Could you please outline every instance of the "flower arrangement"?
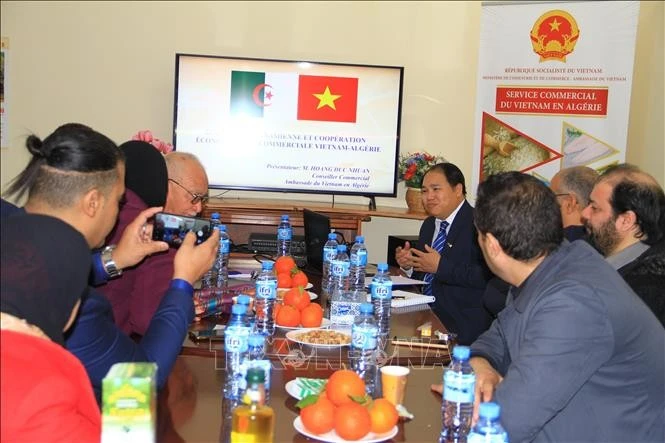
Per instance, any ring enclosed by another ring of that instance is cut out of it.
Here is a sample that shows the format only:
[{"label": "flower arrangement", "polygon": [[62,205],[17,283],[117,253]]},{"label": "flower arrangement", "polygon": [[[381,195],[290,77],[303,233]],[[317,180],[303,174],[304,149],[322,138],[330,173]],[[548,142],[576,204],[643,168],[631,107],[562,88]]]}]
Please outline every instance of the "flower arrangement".
[{"label": "flower arrangement", "polygon": [[132,141],[133,140],[143,141],[151,144],[160,152],[165,155],[173,151],[174,149],[172,144],[161,140],[154,137],[150,130],[144,130],[140,131],[132,137]]},{"label": "flower arrangement", "polygon": [[426,152],[417,152],[404,155],[400,154],[398,169],[398,177],[400,181],[404,181],[407,187],[416,188],[421,188],[424,174],[433,166],[438,163],[445,162],[444,157],[432,155]]}]

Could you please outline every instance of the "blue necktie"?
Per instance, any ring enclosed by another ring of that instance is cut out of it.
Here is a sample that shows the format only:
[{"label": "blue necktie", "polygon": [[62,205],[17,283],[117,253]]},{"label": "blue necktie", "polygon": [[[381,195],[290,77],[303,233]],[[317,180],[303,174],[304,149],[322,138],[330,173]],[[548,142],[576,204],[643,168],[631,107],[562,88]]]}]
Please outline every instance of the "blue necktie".
[{"label": "blue necktie", "polygon": [[[443,220],[440,224],[439,231],[431,247],[441,254],[446,241],[447,235],[447,228],[449,223]],[[426,282],[423,289],[423,293],[427,295],[432,295],[432,283],[434,275],[430,273],[426,273],[423,280]]]}]

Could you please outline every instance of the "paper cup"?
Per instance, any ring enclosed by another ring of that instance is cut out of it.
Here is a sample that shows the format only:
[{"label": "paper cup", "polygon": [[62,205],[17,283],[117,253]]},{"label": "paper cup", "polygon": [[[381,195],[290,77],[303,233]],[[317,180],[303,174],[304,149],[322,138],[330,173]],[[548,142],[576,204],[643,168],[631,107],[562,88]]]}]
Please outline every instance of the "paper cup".
[{"label": "paper cup", "polygon": [[397,366],[385,366],[380,369],[381,373],[381,377],[383,396],[395,406],[403,404],[407,381],[407,377],[410,371],[407,367]]}]

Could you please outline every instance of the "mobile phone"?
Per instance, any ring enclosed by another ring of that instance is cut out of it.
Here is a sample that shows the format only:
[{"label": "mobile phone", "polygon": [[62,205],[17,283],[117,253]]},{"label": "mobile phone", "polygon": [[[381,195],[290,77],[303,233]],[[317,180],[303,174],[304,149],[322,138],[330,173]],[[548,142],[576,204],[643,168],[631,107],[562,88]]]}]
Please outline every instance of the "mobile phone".
[{"label": "mobile phone", "polygon": [[160,212],[156,214],[153,226],[152,239],[158,241],[163,241],[176,248],[180,246],[186,235],[189,231],[193,231],[196,235],[196,245],[203,242],[211,235],[211,225],[209,220],[205,219],[178,215]]},{"label": "mobile phone", "polygon": [[193,341],[208,340],[224,340],[224,331],[225,327],[223,325],[219,325],[213,328],[193,331],[189,331],[189,336]]}]

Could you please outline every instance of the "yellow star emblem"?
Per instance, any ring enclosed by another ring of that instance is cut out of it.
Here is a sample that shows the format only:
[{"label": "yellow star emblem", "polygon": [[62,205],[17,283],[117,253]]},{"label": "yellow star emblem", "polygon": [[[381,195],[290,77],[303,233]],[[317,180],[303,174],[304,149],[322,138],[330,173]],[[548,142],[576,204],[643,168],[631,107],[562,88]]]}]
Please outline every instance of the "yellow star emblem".
[{"label": "yellow star emblem", "polygon": [[550,23],[551,31],[555,31],[553,30],[559,31],[559,25],[562,23],[558,22],[557,21],[555,17],[554,20]]},{"label": "yellow star emblem", "polygon": [[319,101],[317,108],[317,110],[325,106],[328,106],[334,110],[336,110],[335,104],[335,100],[339,99],[342,95],[336,95],[331,93],[329,88],[330,87],[326,86],[325,91],[321,94],[313,94]]}]

